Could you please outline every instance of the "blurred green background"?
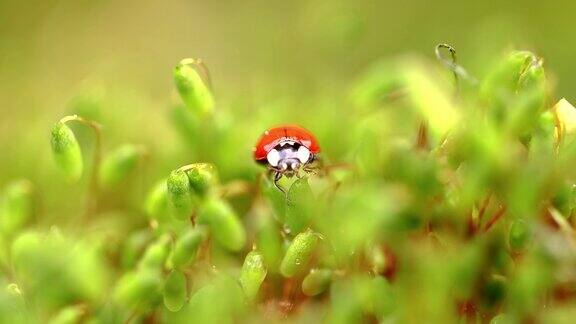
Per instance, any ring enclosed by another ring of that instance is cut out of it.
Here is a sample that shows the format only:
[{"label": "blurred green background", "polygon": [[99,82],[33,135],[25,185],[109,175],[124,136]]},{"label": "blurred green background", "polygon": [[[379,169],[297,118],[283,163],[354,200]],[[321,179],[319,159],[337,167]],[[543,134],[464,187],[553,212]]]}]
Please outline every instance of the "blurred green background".
[{"label": "blurred green background", "polygon": [[[217,100],[231,102],[255,112],[273,109],[280,110],[275,123],[290,121],[307,125],[307,115],[314,110],[313,104],[289,111],[308,95],[321,92],[340,101],[353,79],[378,59],[414,52],[433,58],[433,47],[440,42],[448,42],[457,48],[459,62],[479,77],[492,58],[512,47],[532,50],[545,58],[547,69],[556,77],[559,96],[575,99],[570,87],[576,79],[575,46],[572,39],[576,4],[572,1],[506,1],[495,4],[486,2],[409,0],[400,2],[323,0],[319,1],[192,1],[178,0],[156,1],[96,1],[50,0],[34,1],[0,0],[0,134],[1,160],[0,184],[21,177],[31,178],[41,187],[50,185],[55,195],[70,188],[67,184],[55,185],[53,181],[56,174],[49,154],[48,129],[58,118],[75,111],[69,106],[75,96],[88,92],[106,92],[102,106],[108,149],[126,141],[141,143],[157,151],[172,153],[177,158],[156,169],[165,171],[190,161],[170,126],[169,117],[170,104],[175,102],[171,70],[182,57],[201,57],[207,62],[212,74]],[[255,139],[246,137],[240,150],[243,160],[250,159],[249,150]]]}]

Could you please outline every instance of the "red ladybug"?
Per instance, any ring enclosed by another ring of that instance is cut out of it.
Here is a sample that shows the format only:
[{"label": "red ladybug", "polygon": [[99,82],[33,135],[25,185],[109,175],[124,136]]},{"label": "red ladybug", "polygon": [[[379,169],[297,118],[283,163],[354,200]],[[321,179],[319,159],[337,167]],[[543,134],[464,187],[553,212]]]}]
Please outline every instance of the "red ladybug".
[{"label": "red ladybug", "polygon": [[297,125],[284,125],[272,128],[265,131],[258,141],[254,149],[254,158],[256,162],[267,166],[274,172],[275,178],[275,182],[284,175],[290,177],[297,174],[298,170],[317,160],[317,155],[320,151],[320,147],[317,140],[311,132]]}]

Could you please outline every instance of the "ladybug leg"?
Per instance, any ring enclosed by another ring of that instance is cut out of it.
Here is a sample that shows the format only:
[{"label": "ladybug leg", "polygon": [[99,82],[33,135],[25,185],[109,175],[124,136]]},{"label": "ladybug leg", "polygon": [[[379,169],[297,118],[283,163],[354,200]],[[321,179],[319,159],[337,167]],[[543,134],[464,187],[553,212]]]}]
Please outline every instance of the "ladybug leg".
[{"label": "ladybug leg", "polygon": [[322,160],[317,156],[315,156],[311,161],[304,165],[304,171],[307,173],[315,175],[324,175],[327,173],[324,165]]},{"label": "ladybug leg", "polygon": [[276,170],[274,173],[274,177],[273,180],[275,187],[283,193],[286,197],[286,200],[288,197],[288,192],[283,188],[278,183],[282,176],[282,174],[281,172]]},{"label": "ladybug leg", "polygon": [[[303,170],[305,172],[309,174],[317,174],[318,172],[318,170],[316,166],[314,165],[306,165]],[[300,177],[301,179],[301,176]]]},{"label": "ladybug leg", "polygon": [[[295,174],[296,178],[301,179],[305,177],[303,175],[302,172],[296,172]],[[308,171],[305,169],[303,170],[307,173]]]},{"label": "ladybug leg", "polygon": [[278,170],[274,170],[274,176],[273,181],[275,186],[278,190],[284,194],[285,198],[286,204],[289,205],[291,204],[289,196],[288,191],[281,186],[280,186],[278,182],[282,178],[283,174],[284,173]]},{"label": "ladybug leg", "polygon": [[317,173],[316,171],[317,171],[314,166],[310,166],[306,164],[296,171],[295,176],[299,179],[307,178],[311,175],[313,175]]}]

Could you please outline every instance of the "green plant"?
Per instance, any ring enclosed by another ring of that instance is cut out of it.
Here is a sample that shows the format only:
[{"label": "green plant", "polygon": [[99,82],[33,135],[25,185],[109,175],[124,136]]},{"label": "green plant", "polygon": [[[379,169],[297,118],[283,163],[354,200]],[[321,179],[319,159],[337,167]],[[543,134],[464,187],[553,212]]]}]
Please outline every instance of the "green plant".
[{"label": "green plant", "polygon": [[[181,152],[172,145],[122,145],[106,154],[102,151],[100,123],[74,115],[62,118],[51,131],[53,155],[64,177],[78,182],[83,174],[82,135],[67,126],[74,121],[91,127],[97,136],[83,221],[55,222],[38,204],[43,194],[27,180],[10,183],[0,196],[0,283],[8,288],[0,293],[0,320],[20,323],[33,322],[75,323],[162,322],[173,323],[302,322],[325,321],[331,323],[381,322],[540,322],[571,318],[575,276],[569,272],[574,262],[576,197],[576,109],[566,100],[557,100],[541,58],[528,51],[509,52],[477,79],[457,64],[454,48],[444,44],[436,50],[451,50],[451,59],[439,55],[445,67],[424,58],[406,57],[377,64],[348,85],[352,90],[306,95],[310,109],[295,107],[285,116],[283,107],[257,110],[220,99],[216,108],[207,70],[200,60],[185,59],[173,70],[176,89],[183,104],[174,104],[169,119],[183,139]],[[322,147],[323,168],[279,181],[286,193],[279,191],[264,169],[259,169],[250,158],[250,148],[261,130],[286,118],[302,118],[315,131]],[[62,183],[66,190],[56,206],[78,208],[69,197],[72,184]],[[142,196],[140,183],[126,181],[135,174],[150,190]],[[193,163],[173,169],[185,159]]]}]

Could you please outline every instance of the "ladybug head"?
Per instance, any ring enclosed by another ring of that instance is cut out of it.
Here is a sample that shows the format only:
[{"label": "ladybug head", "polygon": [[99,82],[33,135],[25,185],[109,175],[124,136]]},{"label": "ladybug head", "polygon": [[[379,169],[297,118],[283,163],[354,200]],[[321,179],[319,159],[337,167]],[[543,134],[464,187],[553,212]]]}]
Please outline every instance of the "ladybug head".
[{"label": "ladybug head", "polygon": [[286,139],[279,143],[267,153],[266,159],[270,167],[287,176],[291,176],[303,165],[311,161],[313,156],[308,148],[296,141]]}]

